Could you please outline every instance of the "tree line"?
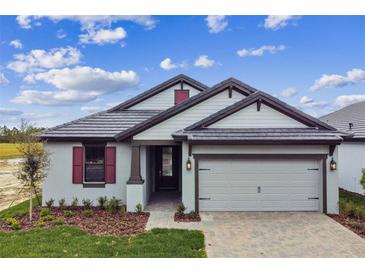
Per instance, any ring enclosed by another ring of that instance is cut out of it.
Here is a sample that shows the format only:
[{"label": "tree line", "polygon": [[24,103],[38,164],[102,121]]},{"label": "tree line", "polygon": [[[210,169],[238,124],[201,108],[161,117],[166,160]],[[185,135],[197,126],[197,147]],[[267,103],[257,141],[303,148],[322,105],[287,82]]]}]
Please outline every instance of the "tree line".
[{"label": "tree line", "polygon": [[36,127],[32,125],[27,124],[23,122],[22,122],[20,126],[16,127],[10,128],[5,125],[4,126],[0,126],[0,142],[7,143],[13,143],[25,136],[33,135],[37,135],[41,133],[41,132],[45,130],[45,128],[41,127]]}]

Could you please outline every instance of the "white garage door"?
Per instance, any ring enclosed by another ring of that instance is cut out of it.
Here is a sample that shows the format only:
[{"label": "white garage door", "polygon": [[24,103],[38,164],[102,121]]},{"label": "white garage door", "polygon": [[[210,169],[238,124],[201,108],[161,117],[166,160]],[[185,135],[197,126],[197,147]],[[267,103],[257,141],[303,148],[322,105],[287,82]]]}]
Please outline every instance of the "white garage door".
[{"label": "white garage door", "polygon": [[320,183],[321,179],[320,160],[281,160],[277,159],[273,160],[243,160],[239,159],[235,160],[219,159],[201,159],[199,162],[199,207],[200,211],[319,211],[321,198]]}]

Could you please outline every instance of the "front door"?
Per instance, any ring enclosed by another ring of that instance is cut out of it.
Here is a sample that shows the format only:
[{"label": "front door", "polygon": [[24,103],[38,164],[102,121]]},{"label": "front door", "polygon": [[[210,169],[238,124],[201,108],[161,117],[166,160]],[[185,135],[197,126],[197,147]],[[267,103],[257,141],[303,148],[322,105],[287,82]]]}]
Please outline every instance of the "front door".
[{"label": "front door", "polygon": [[179,152],[180,148],[177,146],[161,146],[157,148],[156,159],[157,167],[156,182],[157,182],[156,186],[157,190],[178,190],[179,174],[179,157],[180,153]]}]

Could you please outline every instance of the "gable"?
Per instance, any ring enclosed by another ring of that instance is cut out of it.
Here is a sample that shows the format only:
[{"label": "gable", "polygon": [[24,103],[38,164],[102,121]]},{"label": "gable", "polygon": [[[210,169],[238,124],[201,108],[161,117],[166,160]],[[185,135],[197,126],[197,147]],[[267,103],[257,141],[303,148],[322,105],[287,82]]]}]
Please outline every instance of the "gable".
[{"label": "gable", "polygon": [[[131,110],[164,110],[174,106],[175,104],[175,90],[181,90],[181,84],[177,84],[164,90],[146,99],[141,102],[134,105],[129,108]],[[189,90],[189,98],[198,94],[202,92],[197,89],[185,83],[184,82],[183,86],[183,90]]]},{"label": "gable", "polygon": [[262,103],[259,112],[256,104],[252,104],[218,121],[208,126],[210,128],[301,128],[308,126],[292,118]]},{"label": "gable", "polygon": [[239,92],[235,91],[231,91],[231,97],[229,89],[225,89],[219,93],[192,107],[142,132],[138,134],[133,137],[134,140],[173,140],[171,134],[192,124],[211,115],[219,110],[223,109],[245,98],[246,96]]}]

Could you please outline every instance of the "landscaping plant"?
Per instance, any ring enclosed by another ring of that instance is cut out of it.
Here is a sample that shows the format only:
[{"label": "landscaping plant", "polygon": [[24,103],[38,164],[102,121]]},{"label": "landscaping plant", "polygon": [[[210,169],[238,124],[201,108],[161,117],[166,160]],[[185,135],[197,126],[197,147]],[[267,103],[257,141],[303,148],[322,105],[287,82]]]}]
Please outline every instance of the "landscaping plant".
[{"label": "landscaping plant", "polygon": [[185,210],[186,210],[186,208],[182,202],[181,202],[177,204],[176,209],[176,210],[178,214],[184,214]]},{"label": "landscaping plant", "polygon": [[90,209],[93,203],[90,199],[83,199],[82,202],[83,206],[87,209]]},{"label": "landscaping plant", "polygon": [[42,208],[40,212],[40,216],[43,217],[49,215],[50,215],[50,211],[49,208]]},{"label": "landscaping plant", "polygon": [[135,211],[138,213],[142,213],[142,206],[139,202],[136,206]]},{"label": "landscaping plant", "polygon": [[106,209],[109,211],[115,212],[118,211],[119,208],[121,203],[121,200],[117,199],[114,196],[107,202]]},{"label": "landscaping plant", "polygon": [[107,198],[106,196],[102,196],[98,198],[98,204],[100,208],[101,209],[105,209],[106,207],[107,202]]},{"label": "landscaping plant", "polygon": [[63,208],[65,205],[65,199],[63,198],[59,200],[58,203],[60,208]]},{"label": "landscaping plant", "polygon": [[93,216],[93,211],[90,209],[85,209],[82,214],[84,215],[82,216],[89,218]]},{"label": "landscaping plant", "polygon": [[67,217],[72,217],[74,214],[72,211],[68,210],[64,210],[63,213],[64,217],[69,218]]},{"label": "landscaping plant", "polygon": [[76,207],[78,206],[78,198],[77,197],[73,197],[73,199],[71,203],[71,206],[75,208]]}]

